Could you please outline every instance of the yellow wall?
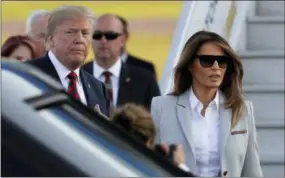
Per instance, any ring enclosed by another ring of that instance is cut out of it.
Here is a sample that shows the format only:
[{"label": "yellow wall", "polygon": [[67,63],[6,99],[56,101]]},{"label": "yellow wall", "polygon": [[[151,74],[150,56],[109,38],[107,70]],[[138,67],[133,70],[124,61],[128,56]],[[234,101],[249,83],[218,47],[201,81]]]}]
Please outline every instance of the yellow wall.
[{"label": "yellow wall", "polygon": [[[57,6],[66,4],[71,5],[83,5],[88,7],[94,11],[95,15],[98,15],[109,12],[121,15],[127,19],[134,21],[143,19],[147,20],[156,19],[172,20],[177,20],[182,6],[182,2],[178,1],[157,2],[143,1],[85,1],[38,1],[40,2],[32,1],[2,1],[2,18],[3,22],[1,26],[7,22],[19,22],[24,22],[31,11],[38,9],[44,9],[51,10]],[[151,61],[155,64],[158,74],[159,79],[160,78],[168,53],[176,23],[173,25],[171,33],[155,33],[147,32],[143,33],[134,31],[131,31],[131,36],[128,45],[128,50],[135,55],[140,56]],[[2,43],[7,37],[12,34],[2,34]],[[93,53],[90,51],[89,59],[93,58]],[[152,28],[150,25],[148,28]]]}]

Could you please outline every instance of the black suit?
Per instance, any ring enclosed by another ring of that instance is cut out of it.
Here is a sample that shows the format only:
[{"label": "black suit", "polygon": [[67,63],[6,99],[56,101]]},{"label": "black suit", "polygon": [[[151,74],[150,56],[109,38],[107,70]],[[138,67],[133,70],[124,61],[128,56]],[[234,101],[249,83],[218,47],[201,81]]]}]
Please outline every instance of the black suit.
[{"label": "black suit", "polygon": [[[88,107],[92,108],[93,109],[96,104],[99,104],[101,112],[106,115],[108,116],[109,114],[109,104],[106,95],[106,90],[104,84],[96,79],[91,75],[83,70],[80,70],[80,78],[82,82],[85,95]],[[46,55],[38,59],[28,61],[27,63],[32,65],[38,68],[52,77],[61,83],[59,76],[48,55]]]},{"label": "black suit", "polygon": [[[160,91],[157,83],[152,73],[146,70],[139,67],[133,66],[127,64],[122,62],[122,64],[119,82],[119,88],[118,93],[117,106],[123,105],[123,104],[131,102],[145,106],[148,109],[150,109],[151,101],[154,96],[158,96],[160,95]],[[84,69],[88,72],[93,75],[93,62],[91,62],[83,66],[83,70]]]},{"label": "black suit", "polygon": [[128,53],[128,58],[127,56],[126,62],[127,64],[140,67],[149,71],[153,73],[156,78],[156,73],[154,65],[152,63],[137,57],[132,55]]}]

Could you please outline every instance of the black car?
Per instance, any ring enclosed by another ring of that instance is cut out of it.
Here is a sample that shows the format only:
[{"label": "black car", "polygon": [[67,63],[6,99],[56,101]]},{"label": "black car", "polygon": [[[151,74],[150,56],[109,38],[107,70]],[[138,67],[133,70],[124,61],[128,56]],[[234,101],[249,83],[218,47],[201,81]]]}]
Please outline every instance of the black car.
[{"label": "black car", "polygon": [[55,176],[73,176],[80,177],[84,176],[125,177],[146,177],[153,176],[157,177],[166,176],[187,176],[184,172],[147,148],[141,143],[134,139],[103,116],[86,107],[80,102],[73,99],[65,92],[61,84],[51,78],[42,72],[29,65],[16,61],[2,59],[2,70],[1,127],[2,136],[1,141],[1,176],[35,176],[42,177],[46,176],[50,177]]}]

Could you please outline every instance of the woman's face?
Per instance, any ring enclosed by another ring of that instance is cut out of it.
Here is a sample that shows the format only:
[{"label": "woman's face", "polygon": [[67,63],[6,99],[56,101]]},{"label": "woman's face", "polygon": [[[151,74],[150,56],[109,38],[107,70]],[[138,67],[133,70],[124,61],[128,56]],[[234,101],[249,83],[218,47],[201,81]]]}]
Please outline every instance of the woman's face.
[{"label": "woman's face", "polygon": [[16,59],[20,61],[26,61],[32,59],[32,53],[30,49],[26,46],[24,45],[22,45],[20,46],[13,51],[9,57],[12,58]]},{"label": "woman's face", "polygon": [[197,52],[197,56],[194,60],[192,65],[189,66],[189,69],[192,74],[193,84],[193,85],[197,85],[206,87],[207,88],[218,88],[221,84],[223,80],[227,67],[227,63],[231,60],[230,58],[225,56],[223,51],[222,50],[218,45],[213,42],[210,42],[203,44]]}]

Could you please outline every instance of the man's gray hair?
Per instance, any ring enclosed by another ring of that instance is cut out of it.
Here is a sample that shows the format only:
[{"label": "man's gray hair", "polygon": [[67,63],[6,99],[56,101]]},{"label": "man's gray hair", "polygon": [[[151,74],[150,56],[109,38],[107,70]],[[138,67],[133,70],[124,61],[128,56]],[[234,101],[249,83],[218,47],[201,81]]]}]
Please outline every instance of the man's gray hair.
[{"label": "man's gray hair", "polygon": [[50,12],[46,10],[42,9],[40,10],[36,10],[31,12],[31,13],[27,19],[26,24],[26,32],[29,36],[30,33],[31,35],[32,25],[37,18],[42,16],[49,15],[50,15]]},{"label": "man's gray hair", "polygon": [[95,15],[89,8],[82,6],[77,6],[63,5],[65,6],[61,6],[53,10],[50,15],[48,22],[46,39],[47,42],[48,38],[54,34],[56,27],[56,26],[64,21],[68,20],[72,20],[76,19],[83,18],[89,21],[92,28],[94,24]]}]

